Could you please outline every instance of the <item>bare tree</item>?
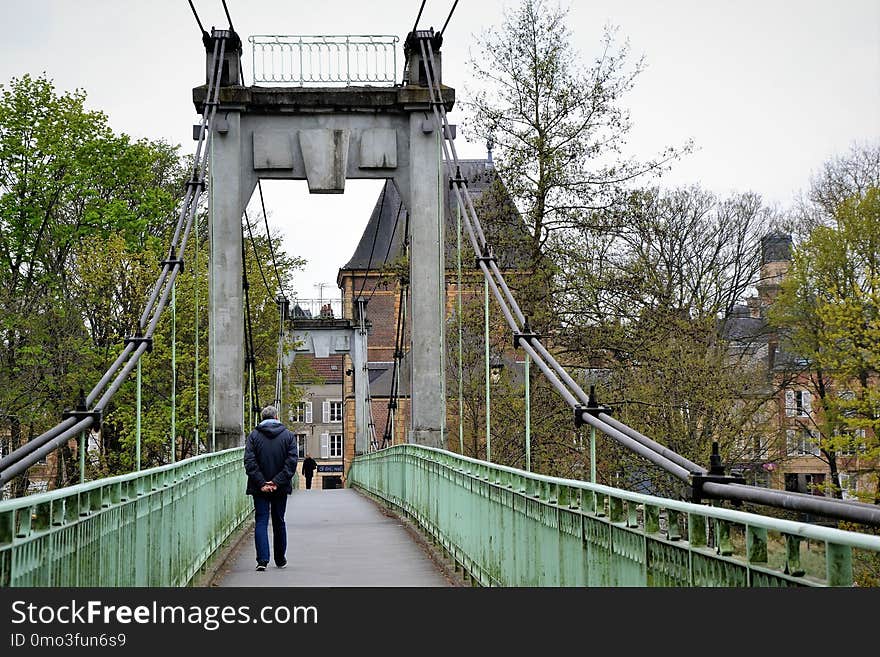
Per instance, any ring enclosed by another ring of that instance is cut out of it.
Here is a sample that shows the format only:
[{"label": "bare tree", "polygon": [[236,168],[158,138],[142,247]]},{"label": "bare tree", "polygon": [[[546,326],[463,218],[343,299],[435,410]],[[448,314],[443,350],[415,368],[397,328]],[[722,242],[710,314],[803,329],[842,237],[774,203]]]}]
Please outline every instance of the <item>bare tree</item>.
[{"label": "bare tree", "polygon": [[631,182],[644,175],[661,170],[682,151],[670,147],[652,159],[643,162],[624,156],[623,149],[632,122],[621,101],[644,66],[642,58],[631,62],[629,43],[617,44],[615,30],[607,27],[597,55],[588,67],[582,66],[566,24],[567,10],[543,0],[522,0],[518,7],[507,14],[501,28],[488,30],[479,41],[471,62],[477,87],[468,94],[473,100],[465,104],[471,116],[465,125],[473,136],[493,140],[498,154],[496,166],[530,231],[532,263],[538,289],[546,290],[545,294],[528,294],[527,307],[543,301],[553,286],[543,258],[556,247],[550,240],[555,234],[577,229],[595,218],[594,210],[611,207]]}]

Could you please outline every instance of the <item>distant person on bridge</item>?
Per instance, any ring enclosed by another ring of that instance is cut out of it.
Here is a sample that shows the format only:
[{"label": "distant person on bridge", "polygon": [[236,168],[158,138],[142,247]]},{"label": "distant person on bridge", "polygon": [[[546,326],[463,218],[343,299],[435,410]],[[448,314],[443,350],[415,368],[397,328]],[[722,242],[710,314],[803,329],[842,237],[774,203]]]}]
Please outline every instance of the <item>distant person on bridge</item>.
[{"label": "distant person on bridge", "polygon": [[292,491],[292,479],[296,471],[298,456],[295,437],[278,419],[277,409],[273,406],[267,406],[261,410],[261,421],[246,439],[244,458],[245,470],[248,478],[246,493],[253,496],[255,515],[255,525],[254,534],[256,551],[257,571],[264,571],[270,559],[268,535],[268,525],[270,514],[272,521],[275,564],[281,569],[287,565],[286,553],[287,543],[285,516],[287,497]]},{"label": "distant person on bridge", "polygon": [[314,472],[317,468],[317,462],[308,454],[307,454],[302,466],[302,470],[306,483],[306,489],[311,489],[311,484]]}]

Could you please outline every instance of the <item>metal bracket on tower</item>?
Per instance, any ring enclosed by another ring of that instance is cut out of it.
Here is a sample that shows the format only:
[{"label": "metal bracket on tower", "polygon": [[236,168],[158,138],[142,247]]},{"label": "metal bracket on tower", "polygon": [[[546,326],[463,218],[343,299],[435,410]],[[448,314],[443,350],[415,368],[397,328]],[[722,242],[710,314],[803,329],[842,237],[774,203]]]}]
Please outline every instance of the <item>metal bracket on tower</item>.
[{"label": "metal bracket on tower", "polygon": [[136,334],[125,338],[124,341],[125,345],[133,344],[137,347],[141,344],[146,344],[147,346],[146,352],[151,352],[153,347],[153,337],[144,337],[139,327]]},{"label": "metal bracket on tower", "polygon": [[279,306],[279,311],[282,318],[286,321],[291,319],[290,312],[290,301],[285,295],[280,295],[275,299]]},{"label": "metal bracket on tower", "polygon": [[408,34],[404,42],[404,47],[405,51],[416,51],[418,48],[418,40],[430,40],[434,50],[440,50],[443,41],[442,34],[434,32],[433,28],[426,30],[417,30]]},{"label": "metal bracket on tower", "polygon": [[466,179],[461,175],[460,166],[456,166],[456,173],[454,177],[450,177],[449,182],[449,189],[453,189],[455,184],[460,185],[466,183]]}]

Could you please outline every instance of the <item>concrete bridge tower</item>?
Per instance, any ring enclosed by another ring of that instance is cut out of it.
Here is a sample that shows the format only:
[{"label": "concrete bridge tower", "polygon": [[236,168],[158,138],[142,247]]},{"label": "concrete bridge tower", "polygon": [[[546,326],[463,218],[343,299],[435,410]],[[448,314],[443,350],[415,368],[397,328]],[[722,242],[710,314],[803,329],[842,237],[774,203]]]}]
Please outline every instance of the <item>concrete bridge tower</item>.
[{"label": "concrete bridge tower", "polygon": [[[240,64],[241,42],[234,33],[215,31],[211,39],[231,34],[220,91],[210,157],[209,193],[211,258],[210,291],[210,410],[217,450],[243,444],[244,378],[241,218],[259,179],[307,180],[310,194],[343,193],[346,179],[393,179],[410,213],[411,355],[413,366],[411,443],[443,447],[445,430],[444,305],[445,294],[443,233],[444,172],[439,134],[432,119],[431,99],[418,46],[410,35],[405,53],[407,74],[402,86],[244,86]],[[200,109],[206,94],[206,85],[193,89],[195,106]],[[443,101],[448,111],[454,103],[454,90],[443,86]],[[439,50],[440,38],[435,36],[435,52]],[[212,53],[213,43],[206,40],[207,51]],[[436,78],[440,79],[438,52]]]}]

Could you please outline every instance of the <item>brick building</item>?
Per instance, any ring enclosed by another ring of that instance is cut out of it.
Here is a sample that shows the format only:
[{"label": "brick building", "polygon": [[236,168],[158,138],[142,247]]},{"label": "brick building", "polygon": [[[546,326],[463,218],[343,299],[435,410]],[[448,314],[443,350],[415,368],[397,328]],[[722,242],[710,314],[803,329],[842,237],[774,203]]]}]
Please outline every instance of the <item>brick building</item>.
[{"label": "brick building", "polygon": [[[774,233],[762,238],[762,263],[757,295],[747,300],[747,304],[736,308],[725,326],[725,335],[736,349],[749,351],[753,362],[762,362],[766,365],[768,390],[772,396],[765,409],[770,429],[754,435],[744,430],[744,440],[750,441],[747,451],[753,460],[746,466],[748,479],[759,485],[818,495],[833,494],[829,454],[821,434],[829,430],[816,396],[817,389],[815,376],[802,356],[785,350],[785,336],[769,325],[766,314],[777,297],[791,262],[792,241],[789,235]],[[869,492],[877,464],[859,455],[859,445],[866,438],[863,430],[852,435],[853,450],[834,452],[843,498],[854,498],[858,492]],[[826,394],[845,395],[845,381],[836,381],[826,374],[822,382]]]},{"label": "brick building", "polygon": [[[319,464],[312,481],[312,489],[342,487],[343,450],[345,431],[343,421],[343,356],[336,354],[321,358],[308,354],[296,354],[290,372],[292,379],[304,392],[302,400],[288,411],[287,426],[296,437],[299,456],[299,472],[307,453]],[[305,489],[305,481],[302,475],[299,479],[299,488]]]},{"label": "brick building", "polygon": [[[384,185],[354,253],[338,272],[337,283],[342,293],[343,317],[355,318],[358,298],[366,301],[366,316],[370,324],[368,336],[368,359],[372,420],[376,447],[406,442],[409,426],[409,361],[405,352],[409,339],[406,303],[401,309],[401,281],[409,277],[404,244],[408,226],[406,208],[394,184],[388,180]],[[489,160],[461,160],[461,175],[465,178],[488,240],[501,270],[514,271],[523,268],[523,259],[528,252],[528,232]],[[459,234],[461,246],[462,292],[470,297],[482,293],[482,274],[474,267],[474,255],[463,224],[459,222],[457,202],[453,192],[446,191],[444,204],[445,232],[446,304],[447,318],[455,312],[458,289]],[[352,376],[346,376],[344,382],[345,427],[354,427],[354,385]],[[447,398],[447,427],[458,423],[454,400]],[[353,439],[344,443],[344,457],[346,470],[355,454]],[[395,369],[395,355],[399,345],[405,346],[398,354],[398,364]],[[457,451],[458,437],[457,430],[453,438]],[[350,360],[346,359],[346,372],[350,367]]]}]

